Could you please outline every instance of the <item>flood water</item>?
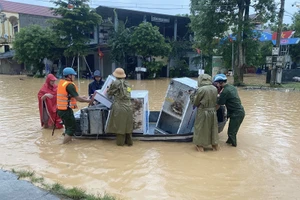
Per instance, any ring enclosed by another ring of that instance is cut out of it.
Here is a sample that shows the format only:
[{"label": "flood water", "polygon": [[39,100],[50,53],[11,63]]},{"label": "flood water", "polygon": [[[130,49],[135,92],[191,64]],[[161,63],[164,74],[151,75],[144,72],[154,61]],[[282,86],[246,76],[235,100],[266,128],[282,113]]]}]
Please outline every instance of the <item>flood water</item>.
[{"label": "flood water", "polygon": [[[75,140],[70,144],[62,145],[62,130],[56,130],[54,136],[51,135],[52,130],[45,130],[40,127],[37,97],[37,93],[45,79],[37,79],[21,76],[7,76],[1,75],[0,80],[0,167],[7,169],[11,168],[33,170],[39,175],[44,176],[48,182],[57,182],[67,186],[73,186],[80,187],[91,193],[98,194],[106,192],[123,199],[196,199],[300,199],[300,150],[299,121],[300,93],[294,92],[247,90],[238,90],[246,112],[246,116],[238,134],[238,148],[225,145],[227,130],[227,126],[220,135],[221,150],[217,152],[209,151],[202,153],[196,151],[192,143],[141,142],[135,141],[132,147],[119,147],[115,145],[115,141],[91,140]],[[168,79],[150,81],[129,81],[133,88],[149,90],[150,110],[160,110],[169,83]],[[80,95],[87,94],[88,80],[82,80],[80,84]],[[80,102],[79,107],[83,107],[87,105]]]}]

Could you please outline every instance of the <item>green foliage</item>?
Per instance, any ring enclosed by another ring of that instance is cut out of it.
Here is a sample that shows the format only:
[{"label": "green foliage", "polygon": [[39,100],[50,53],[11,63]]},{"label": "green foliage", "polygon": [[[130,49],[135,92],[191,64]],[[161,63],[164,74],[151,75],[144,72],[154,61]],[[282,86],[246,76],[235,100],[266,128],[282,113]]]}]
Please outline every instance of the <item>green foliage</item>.
[{"label": "green foliage", "polygon": [[170,77],[179,77],[188,76],[189,74],[189,66],[187,62],[185,60],[181,59],[176,59],[173,66],[170,67]]},{"label": "green foliage", "polygon": [[123,65],[124,59],[125,61],[126,56],[132,54],[132,49],[130,45],[131,31],[129,28],[125,28],[125,24],[120,23],[120,24],[117,31],[112,34],[108,43],[111,49],[111,59],[121,65]]},{"label": "green foliage", "polygon": [[34,176],[35,174],[36,173],[32,171],[22,170],[18,170],[12,169],[12,172],[16,174],[19,178],[30,178]]},{"label": "green foliage", "polygon": [[[252,2],[249,0],[207,0],[205,1],[191,0],[191,27],[195,34],[196,43],[194,46],[199,48],[210,57],[209,61],[218,49],[222,48],[219,41],[227,36],[230,29],[238,40],[235,41],[237,49],[237,65],[235,65],[236,72],[244,66],[246,60],[245,55],[250,45],[253,41],[252,35],[252,31],[254,27],[254,23],[250,20],[249,15],[250,3],[254,8],[257,16],[257,20],[261,23],[267,22],[269,20],[274,18],[275,12],[275,4],[273,0],[259,0]],[[237,74],[239,83],[243,81],[243,75],[242,70]]]},{"label": "green foliage", "polygon": [[16,174],[19,178],[30,178],[30,179],[33,183],[37,182],[41,184],[44,188],[57,195],[63,196],[65,200],[65,197],[70,198],[76,200],[115,200],[116,198],[108,194],[106,194],[102,195],[104,196],[87,194],[83,189],[75,187],[69,188],[71,189],[66,188],[62,185],[57,183],[55,183],[51,185],[44,183],[44,178],[42,177],[36,177],[34,171],[22,170],[18,170],[12,169],[12,173]]},{"label": "green foliage", "polygon": [[[295,30],[294,38],[295,37],[300,37],[300,12],[299,12],[295,14],[293,20],[293,24],[291,26],[291,30]],[[291,45],[290,48],[290,54],[292,58],[292,60],[298,63],[300,62],[300,43],[299,43],[295,45]]]},{"label": "green foliage", "polygon": [[52,30],[48,28],[44,29],[37,25],[34,25],[21,29],[19,33],[16,34],[16,37],[13,43],[13,47],[15,51],[15,59],[20,63],[24,63],[29,66],[31,65],[34,67],[33,72],[40,71],[40,74],[44,68],[43,59],[48,57],[52,57],[53,53],[53,48],[55,45],[53,39],[52,39],[54,34]]},{"label": "green foliage", "polygon": [[172,41],[170,42],[171,48],[172,49],[170,53],[170,57],[174,58],[176,57],[180,57],[178,58],[185,56],[187,52],[192,50],[192,42],[188,41],[181,40],[183,41]]},{"label": "green foliage", "polygon": [[[84,56],[87,52],[89,48],[87,44],[90,42],[89,34],[93,32],[95,27],[101,23],[101,16],[91,9],[88,4],[88,0],[74,0],[70,1],[66,0],[58,0],[53,2],[55,6],[52,10],[55,15],[59,16],[59,17],[50,21],[53,29],[59,36],[58,43],[62,45],[62,47],[67,47],[64,51],[65,56],[75,56],[79,54]],[[68,8],[68,4],[72,4],[74,8],[70,9]]]},{"label": "green foliage", "polygon": [[160,74],[162,69],[164,65],[163,66],[163,62],[159,61],[152,61],[150,62],[144,62],[143,64],[148,70],[149,76],[147,77],[152,78],[156,78],[160,77]]},{"label": "green foliage", "polygon": [[145,22],[147,23],[142,23],[137,27],[135,27],[131,37],[130,44],[130,45],[134,50],[136,54],[141,56],[145,58],[153,56],[168,56],[171,51],[171,47],[167,42],[166,44],[165,39],[161,33],[160,35],[159,28],[155,26],[154,25],[153,27],[151,23]]}]

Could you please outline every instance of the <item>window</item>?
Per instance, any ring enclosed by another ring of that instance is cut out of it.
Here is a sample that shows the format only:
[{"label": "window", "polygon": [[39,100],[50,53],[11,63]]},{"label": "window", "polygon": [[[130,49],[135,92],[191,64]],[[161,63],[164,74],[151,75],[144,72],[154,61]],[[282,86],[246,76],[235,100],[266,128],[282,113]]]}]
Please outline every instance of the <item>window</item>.
[{"label": "window", "polygon": [[14,34],[18,33],[18,25],[14,25],[13,28],[13,32]]}]

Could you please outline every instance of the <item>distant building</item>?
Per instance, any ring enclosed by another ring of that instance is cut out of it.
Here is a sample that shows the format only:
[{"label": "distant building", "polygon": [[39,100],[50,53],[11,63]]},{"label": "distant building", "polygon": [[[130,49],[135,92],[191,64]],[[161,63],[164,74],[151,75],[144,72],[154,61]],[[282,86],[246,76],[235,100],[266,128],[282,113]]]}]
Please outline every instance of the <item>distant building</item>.
[{"label": "distant building", "polygon": [[51,12],[48,7],[39,6],[27,4],[13,2],[2,0],[0,0],[0,18],[1,22],[0,35],[0,74],[18,74],[25,69],[24,65],[19,65],[16,61],[12,59],[14,55],[14,51],[11,51],[12,45],[13,40],[14,42],[15,34],[22,28],[30,25],[37,24],[44,27],[48,26],[47,20],[55,17]]},{"label": "distant building", "polygon": [[[99,27],[98,33],[99,39],[99,44],[100,48],[104,55],[102,59],[100,59],[100,68],[99,68],[104,76],[111,74],[113,70],[117,67],[124,67],[115,65],[110,58],[110,50],[108,44],[107,44],[112,31],[113,31],[117,28],[119,23],[125,23],[127,28],[131,27],[136,26],[143,22],[149,22],[158,27],[161,34],[166,38],[173,40],[190,40],[192,37],[189,27],[190,20],[189,17],[177,16],[161,14],[139,11],[130,10],[100,6],[95,9],[97,13],[102,16],[103,22]],[[187,53],[186,58],[191,70],[197,70],[196,66],[192,61],[193,56],[194,57],[198,55],[192,51]],[[131,61],[128,67],[132,70],[141,64],[137,58],[131,58]],[[172,60],[167,59],[164,61],[168,62],[168,69],[166,69],[166,77],[168,74],[170,64],[172,64]]]}]

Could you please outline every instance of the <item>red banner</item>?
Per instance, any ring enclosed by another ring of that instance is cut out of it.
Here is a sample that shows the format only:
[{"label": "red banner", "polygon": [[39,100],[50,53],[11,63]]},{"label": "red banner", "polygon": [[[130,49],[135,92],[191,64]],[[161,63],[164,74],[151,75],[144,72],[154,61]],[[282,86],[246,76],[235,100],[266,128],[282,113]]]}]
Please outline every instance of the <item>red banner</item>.
[{"label": "red banner", "polygon": [[[281,34],[281,38],[285,39],[290,38],[292,37],[295,31],[283,31]],[[277,32],[274,32],[272,36],[272,40],[276,40],[277,36]]]}]

